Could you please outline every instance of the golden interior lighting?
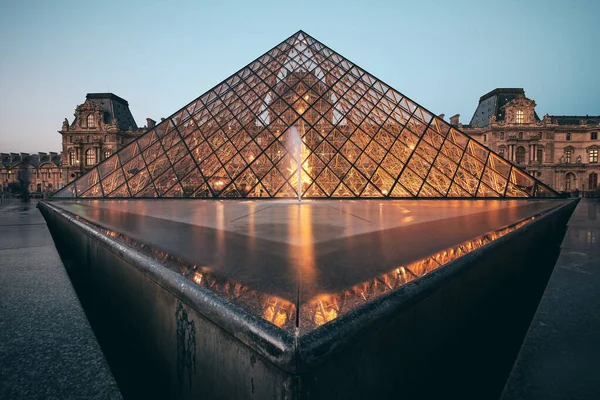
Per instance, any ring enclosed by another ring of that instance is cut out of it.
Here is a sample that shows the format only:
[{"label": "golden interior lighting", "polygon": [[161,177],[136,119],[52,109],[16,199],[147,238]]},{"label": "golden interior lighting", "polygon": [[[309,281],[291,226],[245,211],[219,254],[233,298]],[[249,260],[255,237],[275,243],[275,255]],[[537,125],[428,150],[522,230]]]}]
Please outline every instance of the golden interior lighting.
[{"label": "golden interior lighting", "polygon": [[[231,198],[262,197],[294,198],[295,191],[286,176],[289,163],[281,160],[291,155],[285,144],[286,134],[293,126],[305,125],[303,156],[312,170],[301,178],[305,186],[302,197],[389,197],[393,198],[414,197],[556,197],[554,191],[376,78],[306,34],[300,31],[264,55],[157,125],[56,193],[55,197],[119,198],[142,197],[223,197]],[[241,155],[250,150],[255,157],[250,161]],[[223,184],[211,185],[224,177],[228,177]]]}]

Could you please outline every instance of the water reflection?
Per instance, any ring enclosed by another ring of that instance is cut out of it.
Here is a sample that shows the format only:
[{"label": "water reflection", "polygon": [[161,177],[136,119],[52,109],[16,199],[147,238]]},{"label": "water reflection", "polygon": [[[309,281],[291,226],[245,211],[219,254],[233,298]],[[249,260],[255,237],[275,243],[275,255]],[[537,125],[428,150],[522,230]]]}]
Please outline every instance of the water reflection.
[{"label": "water reflection", "polygon": [[399,266],[393,270],[368,281],[358,284],[347,290],[333,294],[323,294],[301,305],[300,315],[300,330],[305,331],[311,330],[328,322],[382,295],[390,292],[433,271],[438,268],[509,233],[533,221],[537,217],[532,217],[505,228],[441,251],[437,253],[407,265]]},{"label": "water reflection", "polygon": [[[406,265],[398,266],[386,273],[337,293],[322,293],[300,304],[300,312],[297,317],[296,304],[286,299],[256,291],[237,281],[221,277],[215,274],[210,266],[200,266],[138,242],[120,233],[93,225],[79,216],[75,216],[76,219],[127,245],[153,258],[166,267],[182,275],[198,285],[208,289],[249,312],[262,318],[278,327],[291,332],[296,328],[306,332],[321,326],[362,305],[428,274],[444,265],[488,244],[497,239],[533,221],[537,217],[531,217],[499,230],[462,243]],[[299,213],[298,233],[302,242],[306,243],[312,240],[310,213],[307,209],[304,213],[301,205],[295,212]],[[314,275],[314,257],[310,249],[307,254],[295,254],[302,263],[297,273]],[[588,241],[596,242],[596,232],[589,230]]]}]

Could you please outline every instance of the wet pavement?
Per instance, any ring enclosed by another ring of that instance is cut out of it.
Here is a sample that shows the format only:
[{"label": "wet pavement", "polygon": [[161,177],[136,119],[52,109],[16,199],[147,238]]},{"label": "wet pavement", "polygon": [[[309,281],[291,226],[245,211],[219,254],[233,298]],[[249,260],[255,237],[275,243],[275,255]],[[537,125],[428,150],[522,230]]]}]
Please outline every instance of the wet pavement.
[{"label": "wet pavement", "polygon": [[562,250],[555,268],[504,391],[502,400],[525,399],[537,400],[568,399],[600,399],[600,201],[592,199],[583,199],[574,212],[562,245]]},{"label": "wet pavement", "polygon": [[69,279],[41,213],[35,207],[35,202],[23,204],[15,200],[0,206],[0,399],[121,399],[120,393]]}]

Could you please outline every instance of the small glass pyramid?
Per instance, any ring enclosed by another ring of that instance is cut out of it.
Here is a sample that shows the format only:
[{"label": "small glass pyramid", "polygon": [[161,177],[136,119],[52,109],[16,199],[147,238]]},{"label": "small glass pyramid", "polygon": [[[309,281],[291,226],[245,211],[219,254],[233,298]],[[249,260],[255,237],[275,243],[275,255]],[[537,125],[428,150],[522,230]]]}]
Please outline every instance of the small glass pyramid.
[{"label": "small glass pyramid", "polygon": [[299,31],[283,42],[168,118],[55,194],[55,198],[90,198],[209,197],[216,198],[275,197],[302,198],[509,197],[556,197],[556,192],[486,148],[305,33]]}]

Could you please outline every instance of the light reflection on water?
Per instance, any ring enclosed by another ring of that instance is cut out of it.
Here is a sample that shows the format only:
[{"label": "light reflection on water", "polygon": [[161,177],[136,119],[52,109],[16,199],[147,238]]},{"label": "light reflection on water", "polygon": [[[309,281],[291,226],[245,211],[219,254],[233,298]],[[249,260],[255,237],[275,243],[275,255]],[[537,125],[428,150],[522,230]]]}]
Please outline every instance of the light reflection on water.
[{"label": "light reflection on water", "polygon": [[[297,307],[295,303],[283,298],[259,292],[235,280],[221,278],[213,272],[212,266],[200,266],[138,242],[120,233],[94,225],[76,215],[76,219],[95,228],[108,236],[136,249],[160,262],[164,266],[179,273],[198,285],[206,288],[248,311],[285,330],[292,331],[297,327],[306,332],[321,326],[362,305],[421,277],[470,252],[480,248],[533,221],[537,217],[531,217],[499,230],[462,243],[406,265],[399,266],[386,273],[337,293],[322,293],[308,300],[300,305],[300,312],[297,319]],[[311,213],[302,211],[304,207],[291,208],[289,212],[298,212],[302,223],[298,226],[300,238],[305,241],[312,237],[311,226]],[[297,273],[311,276],[315,273],[310,263],[302,263],[302,268]],[[305,260],[314,258],[310,251],[298,256]],[[595,231],[588,231],[590,240],[596,241]]]}]

